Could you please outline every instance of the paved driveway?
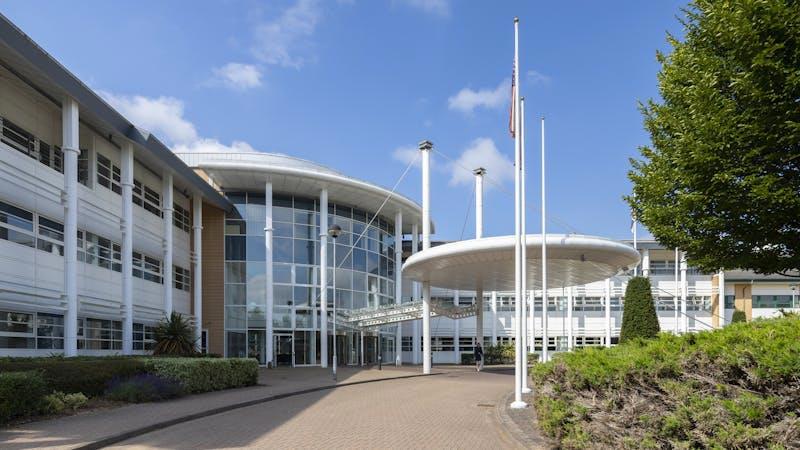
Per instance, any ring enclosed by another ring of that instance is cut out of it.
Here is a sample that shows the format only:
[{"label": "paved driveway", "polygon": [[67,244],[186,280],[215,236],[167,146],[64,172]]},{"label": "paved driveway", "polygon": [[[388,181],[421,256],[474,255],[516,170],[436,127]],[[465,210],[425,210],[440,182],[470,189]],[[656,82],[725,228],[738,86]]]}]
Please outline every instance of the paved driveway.
[{"label": "paved driveway", "polygon": [[224,448],[428,448],[521,448],[498,422],[496,406],[513,386],[513,372],[497,373],[484,372],[480,374],[470,370],[454,368],[439,376],[395,380],[343,387],[332,390],[309,393],[248,407],[181,424],[141,436],[119,444],[119,448],[172,448],[201,449]]}]

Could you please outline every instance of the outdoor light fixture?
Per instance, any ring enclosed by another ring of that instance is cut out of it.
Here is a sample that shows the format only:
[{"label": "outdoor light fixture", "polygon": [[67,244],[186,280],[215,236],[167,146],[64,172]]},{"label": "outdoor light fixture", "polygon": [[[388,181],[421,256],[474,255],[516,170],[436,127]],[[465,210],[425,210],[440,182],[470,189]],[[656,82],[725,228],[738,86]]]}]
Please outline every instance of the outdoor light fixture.
[{"label": "outdoor light fixture", "polygon": [[[337,306],[336,295],[336,272],[337,268],[336,259],[336,239],[342,234],[342,228],[336,224],[332,224],[327,231],[328,235],[334,240],[333,245],[333,285],[333,323],[332,327],[333,343],[332,372],[334,381],[337,381],[337,347],[336,324],[336,310]],[[325,285],[324,289],[328,289]]]}]

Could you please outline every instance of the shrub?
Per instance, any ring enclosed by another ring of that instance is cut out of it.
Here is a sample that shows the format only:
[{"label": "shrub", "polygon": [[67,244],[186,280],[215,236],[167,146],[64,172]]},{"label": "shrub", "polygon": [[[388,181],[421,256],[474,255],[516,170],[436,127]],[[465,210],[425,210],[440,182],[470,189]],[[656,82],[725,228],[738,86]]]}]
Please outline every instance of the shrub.
[{"label": "shrub", "polygon": [[745,312],[741,310],[737,309],[733,312],[731,323],[743,323],[747,321]]},{"label": "shrub", "polygon": [[45,396],[42,403],[42,412],[46,414],[59,414],[66,410],[75,411],[86,405],[89,399],[82,393],[77,393],[67,394],[57,391]]},{"label": "shrub", "polygon": [[475,359],[474,354],[470,353],[462,353],[461,356],[461,364],[464,365],[471,365],[475,364]]},{"label": "shrub", "polygon": [[258,363],[256,359],[234,358],[223,359],[213,358],[151,358],[144,361],[148,373],[175,380],[181,383],[186,393],[197,393],[239,387],[255,385],[258,380]]},{"label": "shrub", "polygon": [[117,379],[112,381],[106,390],[105,395],[108,399],[133,403],[137,403],[163,400],[180,396],[184,392],[183,387],[179,381],[151,374],[139,374],[126,379]]},{"label": "shrub", "polygon": [[499,345],[487,346],[484,350],[484,365],[507,364],[513,364],[515,361],[515,346],[511,344]]},{"label": "shrub", "polygon": [[139,358],[123,357],[114,357],[90,358],[84,357],[74,358],[52,357],[50,358],[11,358],[0,360],[0,371],[5,372],[9,371],[13,372],[35,370],[40,371],[49,390],[67,393],[82,393],[90,397],[102,395],[106,386],[111,380],[125,378],[145,372],[143,360]]},{"label": "shrub", "polygon": [[660,328],[657,314],[654,305],[652,296],[651,285],[648,279],[643,277],[634,277],[629,280],[625,291],[623,316],[620,335],[620,344],[638,338],[649,339],[654,338],[658,335]]},{"label": "shrub", "polygon": [[42,400],[47,392],[45,380],[39,372],[33,371],[27,371],[23,372],[0,372],[0,423],[6,423],[10,420],[19,417],[26,417],[38,412],[41,406]]},{"label": "shrub", "polygon": [[154,339],[156,342],[153,351],[153,355],[182,356],[191,356],[197,353],[195,343],[194,331],[188,320],[179,313],[173,311],[170,316],[159,323],[154,330]]}]

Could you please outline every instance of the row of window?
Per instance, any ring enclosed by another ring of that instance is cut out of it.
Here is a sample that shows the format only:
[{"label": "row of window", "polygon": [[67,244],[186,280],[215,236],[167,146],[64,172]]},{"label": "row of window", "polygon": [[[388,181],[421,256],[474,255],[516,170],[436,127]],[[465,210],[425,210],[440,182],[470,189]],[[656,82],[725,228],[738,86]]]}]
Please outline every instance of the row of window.
[{"label": "row of window", "polygon": [[[752,295],[752,308],[770,308],[774,309],[787,308],[800,308],[800,299],[794,295]],[[735,309],[735,295],[725,295],[725,309]]]},{"label": "row of window", "polygon": [[[0,239],[6,240],[53,254],[64,256],[64,229],[63,224],[7,203],[0,201]],[[82,262],[118,272],[122,272],[121,245],[111,240],[87,231],[78,230],[77,236],[78,260]],[[133,276],[156,283],[163,284],[162,260],[133,251]],[[174,265],[173,280],[176,288],[187,291],[191,283],[191,271]]]},{"label": "row of window", "polygon": [[[0,349],[29,349],[62,350],[64,346],[64,315],[7,311],[0,311]],[[113,320],[90,318],[78,318],[78,349],[93,350],[122,350],[122,322]],[[153,346],[153,337],[154,327],[134,322],[133,329],[133,350],[151,350]]]}]

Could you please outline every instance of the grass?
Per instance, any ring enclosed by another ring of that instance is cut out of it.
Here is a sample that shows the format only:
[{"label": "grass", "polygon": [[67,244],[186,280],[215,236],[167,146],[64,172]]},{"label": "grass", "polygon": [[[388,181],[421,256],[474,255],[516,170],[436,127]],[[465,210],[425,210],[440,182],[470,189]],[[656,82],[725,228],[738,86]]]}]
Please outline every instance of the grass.
[{"label": "grass", "polygon": [[721,330],[678,336],[663,334],[652,340],[637,340],[612,348],[587,348],[559,356],[549,363],[535,365],[532,371],[533,384],[537,393],[535,403],[542,431],[556,440],[563,448],[593,448],[600,447],[633,448],[779,448],[796,446],[800,437],[800,421],[797,416],[800,406],[800,316],[788,315],[782,318],[733,324]]}]

